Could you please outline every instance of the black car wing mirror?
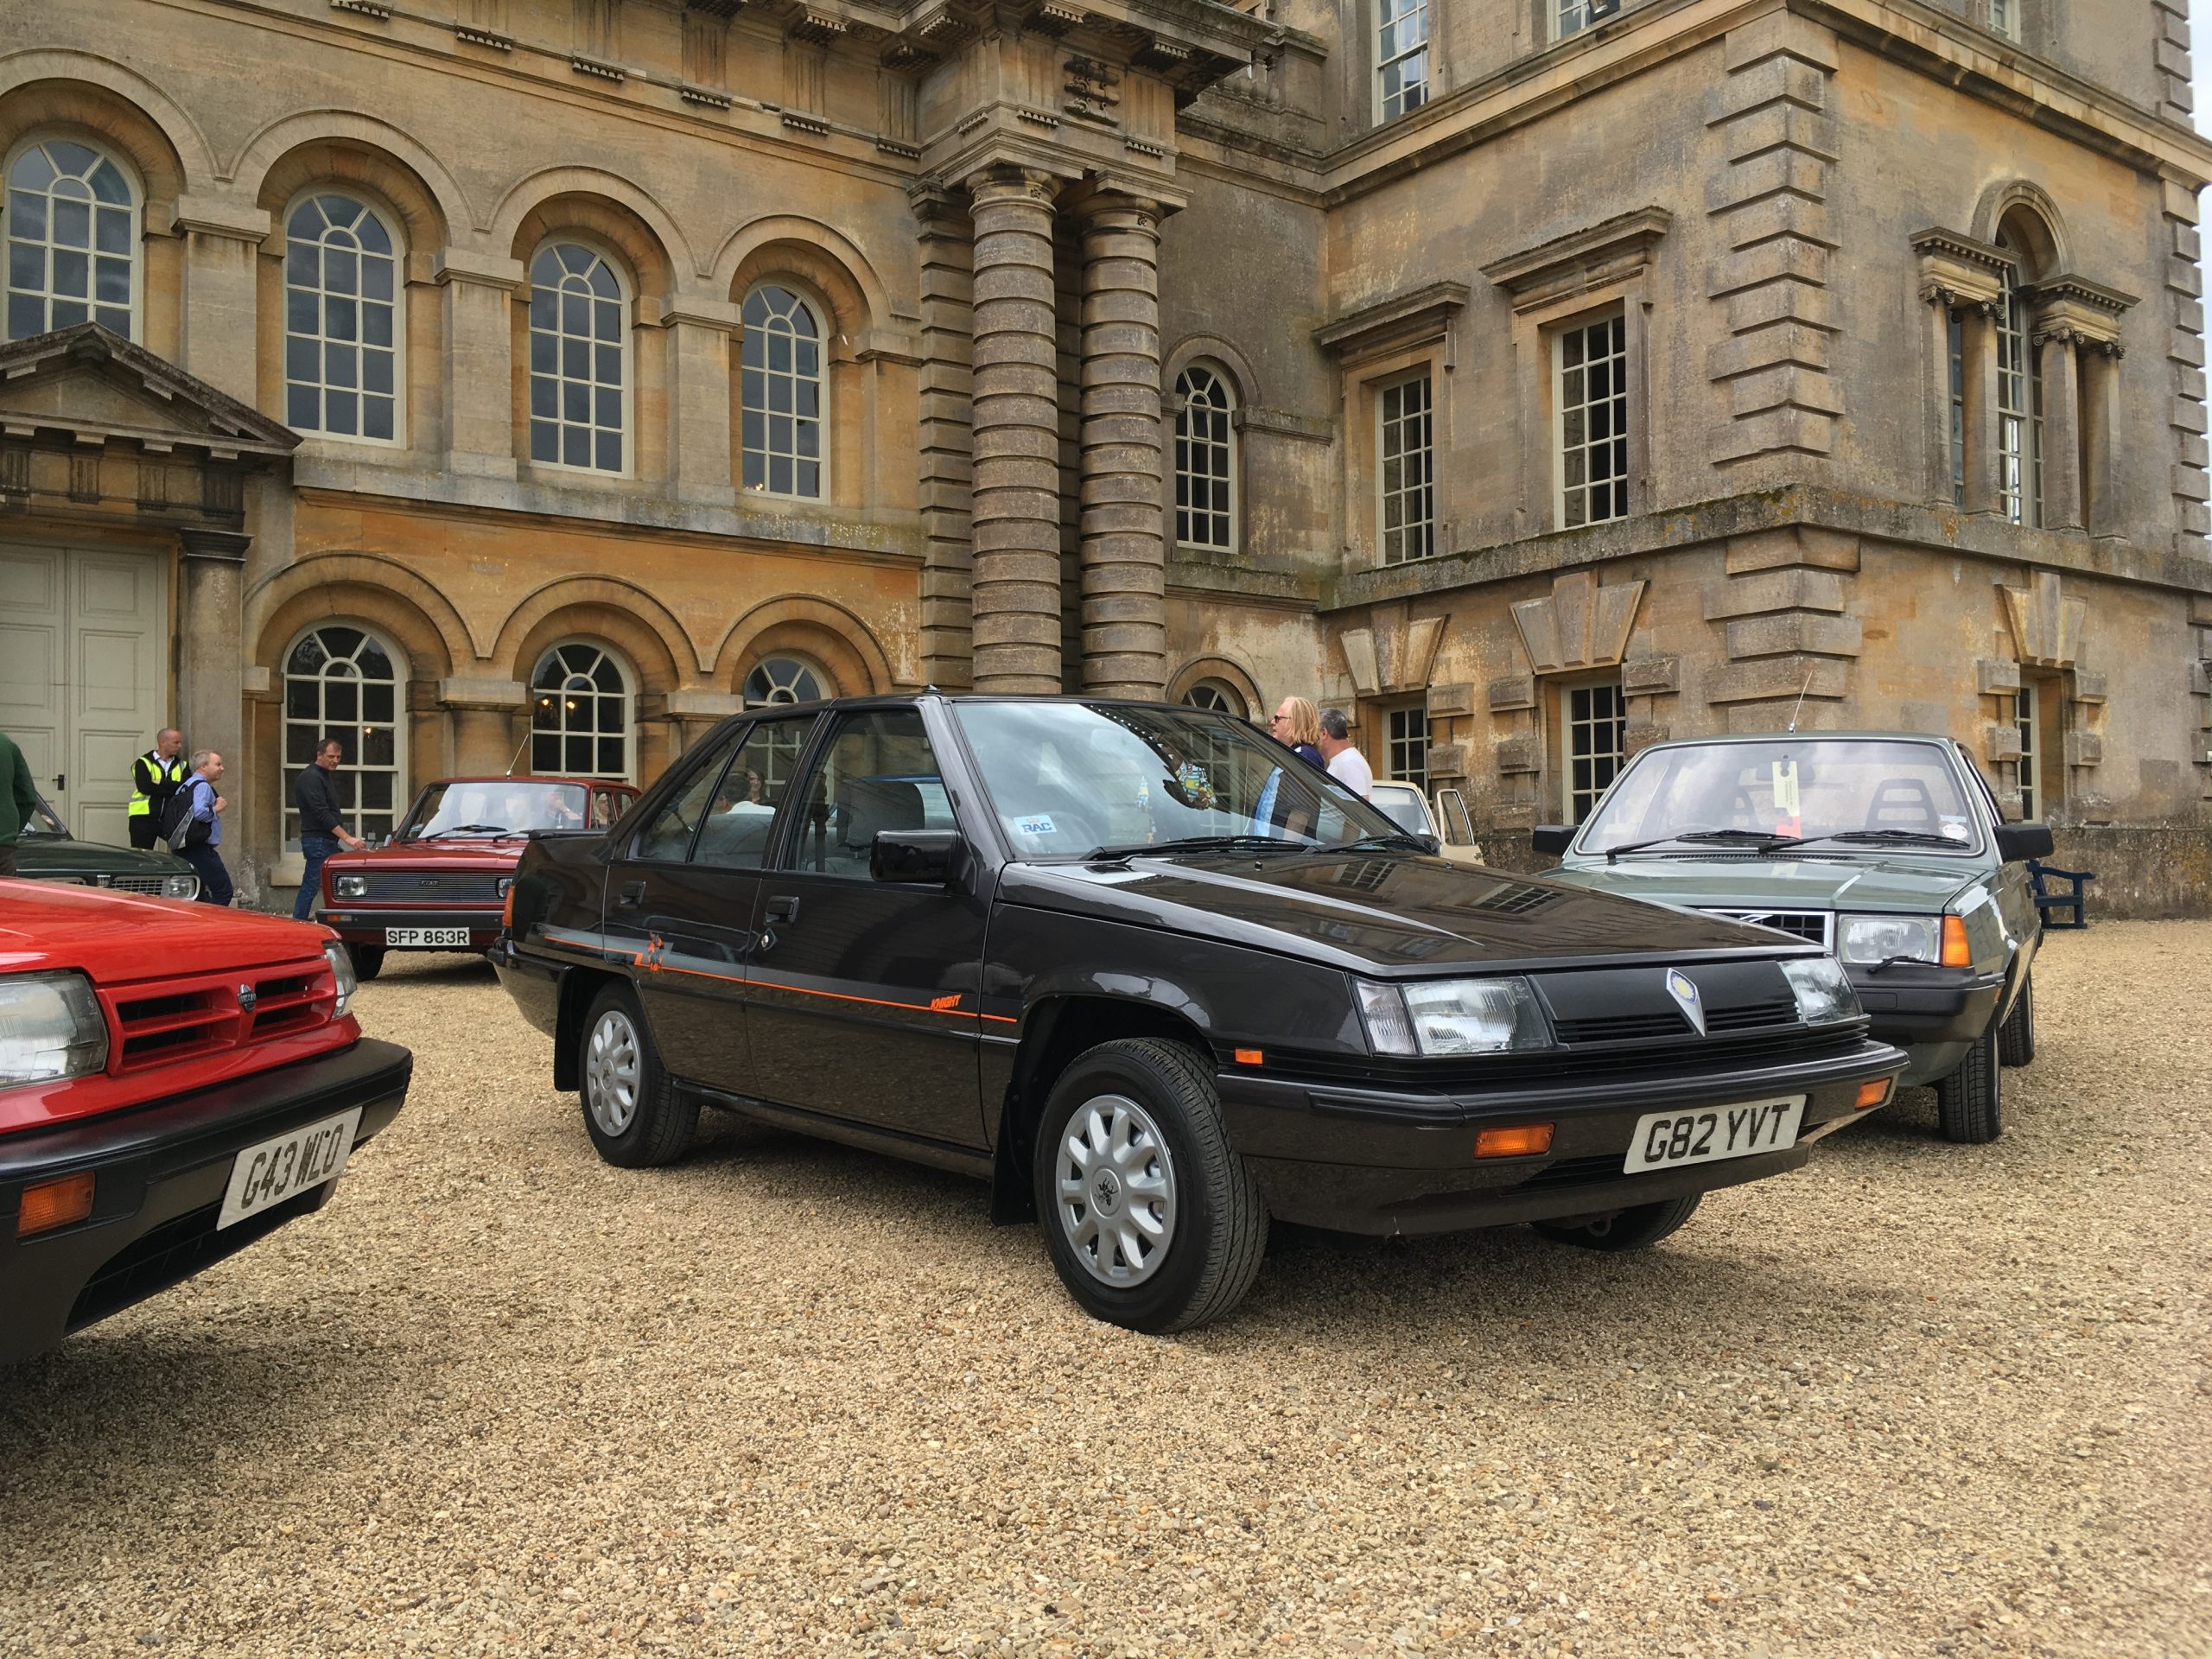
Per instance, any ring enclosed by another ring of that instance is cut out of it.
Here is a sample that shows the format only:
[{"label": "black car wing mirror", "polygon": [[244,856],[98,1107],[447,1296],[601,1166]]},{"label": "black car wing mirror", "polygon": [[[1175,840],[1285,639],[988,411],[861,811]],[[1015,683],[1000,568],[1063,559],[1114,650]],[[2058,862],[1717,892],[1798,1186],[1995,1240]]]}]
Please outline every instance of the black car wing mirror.
[{"label": "black car wing mirror", "polygon": [[919,884],[949,885],[955,880],[965,848],[964,839],[957,830],[879,830],[871,844],[871,875],[874,880]]},{"label": "black car wing mirror", "polygon": [[1996,830],[1996,844],[2000,859],[2006,863],[2050,857],[2056,849],[2052,831],[2046,823],[2028,822],[2001,824]]},{"label": "black car wing mirror", "polygon": [[1578,825],[1535,825],[1531,833],[1532,849],[1538,854],[1559,855],[1567,852],[1577,831]]}]

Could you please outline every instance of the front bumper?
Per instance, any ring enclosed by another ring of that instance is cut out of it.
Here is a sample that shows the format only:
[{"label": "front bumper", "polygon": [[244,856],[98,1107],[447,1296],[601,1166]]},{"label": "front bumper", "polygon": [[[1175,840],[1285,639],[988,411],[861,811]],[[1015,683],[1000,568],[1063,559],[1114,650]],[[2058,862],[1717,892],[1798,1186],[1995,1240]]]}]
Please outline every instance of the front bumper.
[{"label": "front bumper", "polygon": [[1870,1020],[1872,1037],[1907,1051],[1909,1064],[1902,1083],[1915,1086],[1931,1083],[1954,1071],[1973,1042],[1980,1039],[1995,1014],[2005,982],[2004,975],[1928,964],[1898,963],[1875,974],[1856,967],[1847,971]]},{"label": "front bumper", "polygon": [[[412,1055],[396,1045],[364,1039],[346,1050],[123,1112],[0,1139],[0,1365],[22,1360],[53,1346],[65,1336],[181,1281],[324,1203],[333,1183],[307,1192],[219,1232],[214,1226],[238,1151],[359,1105],[362,1109],[356,1148],[389,1124],[403,1105],[411,1077]],[[85,1170],[95,1172],[94,1213],[82,1223],[22,1241],[16,1237],[15,1223],[24,1186]]]},{"label": "front bumper", "polygon": [[[1231,1068],[1217,1076],[1231,1144],[1247,1159],[1275,1218],[1363,1235],[1427,1234],[1599,1213],[1755,1180],[1803,1165],[1816,1141],[1865,1115],[1853,1105],[1860,1084],[1903,1073],[1907,1056],[1888,1045],[1867,1039],[1816,1058],[1517,1084],[1479,1092],[1376,1089],[1274,1077]],[[1779,1152],[1627,1175],[1621,1173],[1637,1120],[1650,1111],[1721,1106],[1801,1093],[1808,1096],[1796,1144]],[[1551,1152],[1542,1157],[1474,1160],[1474,1142],[1480,1129],[1541,1122],[1555,1126]]]},{"label": "front bumper", "polygon": [[[333,928],[346,943],[385,947],[386,928],[468,928],[468,950],[480,950],[488,948],[500,935],[504,924],[501,908],[455,907],[410,909],[385,909],[343,906],[322,911],[316,918]],[[397,949],[453,950],[463,948],[456,945],[385,947]]]}]

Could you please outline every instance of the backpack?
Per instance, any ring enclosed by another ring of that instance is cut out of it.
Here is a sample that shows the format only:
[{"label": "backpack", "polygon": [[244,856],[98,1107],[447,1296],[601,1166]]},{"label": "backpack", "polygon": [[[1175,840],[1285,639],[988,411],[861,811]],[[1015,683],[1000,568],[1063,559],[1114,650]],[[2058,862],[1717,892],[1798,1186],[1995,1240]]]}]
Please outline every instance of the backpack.
[{"label": "backpack", "polygon": [[205,842],[211,831],[211,825],[192,817],[195,798],[195,785],[200,780],[189,773],[179,785],[168,803],[157,831],[174,852],[181,853],[186,847]]}]

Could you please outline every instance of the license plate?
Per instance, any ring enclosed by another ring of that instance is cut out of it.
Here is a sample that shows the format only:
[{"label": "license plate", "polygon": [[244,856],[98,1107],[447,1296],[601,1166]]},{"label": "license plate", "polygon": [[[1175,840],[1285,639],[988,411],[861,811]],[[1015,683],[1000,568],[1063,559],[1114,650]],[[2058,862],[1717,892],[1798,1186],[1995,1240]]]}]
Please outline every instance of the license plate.
[{"label": "license plate", "polygon": [[470,931],[464,927],[429,928],[387,927],[384,933],[386,947],[416,946],[420,947],[454,946],[467,948],[470,941]]},{"label": "license plate", "polygon": [[238,1153],[217,1224],[219,1231],[320,1184],[337,1179],[347,1162],[362,1111],[359,1107]]},{"label": "license plate", "polygon": [[1795,1146],[1807,1096],[1796,1095],[1713,1108],[1658,1112],[1640,1117],[1624,1167],[1624,1173],[1765,1154]]}]

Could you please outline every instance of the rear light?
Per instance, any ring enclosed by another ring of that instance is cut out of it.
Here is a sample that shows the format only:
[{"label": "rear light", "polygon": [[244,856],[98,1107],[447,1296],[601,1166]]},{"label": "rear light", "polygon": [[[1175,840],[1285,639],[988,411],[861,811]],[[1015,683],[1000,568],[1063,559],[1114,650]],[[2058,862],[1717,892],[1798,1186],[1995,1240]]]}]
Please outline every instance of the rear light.
[{"label": "rear light", "polygon": [[512,932],[514,903],[514,890],[511,881],[505,886],[502,906],[502,930]]},{"label": "rear light", "polygon": [[1893,1079],[1874,1079],[1859,1085],[1854,1103],[1854,1109],[1863,1110],[1884,1105],[1891,1097],[1894,1085]]},{"label": "rear light", "polygon": [[1940,963],[1946,967],[1972,967],[1973,959],[1962,917],[1948,915],[1943,918]]},{"label": "rear light", "polygon": [[92,1172],[83,1172],[26,1187],[21,1196],[16,1232],[19,1240],[82,1221],[92,1214],[95,1181]]},{"label": "rear light", "polygon": [[1554,1127],[1551,1122],[1483,1129],[1478,1135],[1474,1155],[1478,1160],[1540,1155],[1551,1150]]}]

